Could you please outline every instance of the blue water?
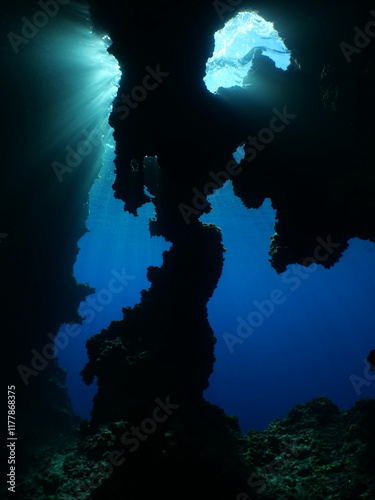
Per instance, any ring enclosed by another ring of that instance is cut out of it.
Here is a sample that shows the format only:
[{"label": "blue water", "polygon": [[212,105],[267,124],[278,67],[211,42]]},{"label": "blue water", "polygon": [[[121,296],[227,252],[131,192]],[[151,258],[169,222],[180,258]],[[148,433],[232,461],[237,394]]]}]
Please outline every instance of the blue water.
[{"label": "blue water", "polygon": [[[234,195],[231,183],[227,182],[224,187],[209,198],[213,208],[210,214],[202,216],[201,221],[214,223],[221,228],[226,249],[223,273],[218,286],[208,305],[210,323],[217,337],[215,369],[204,397],[211,402],[224,408],[227,413],[237,415],[243,431],[253,428],[263,430],[273,418],[283,418],[295,404],[306,402],[317,396],[329,396],[340,408],[347,409],[360,397],[375,397],[375,375],[369,371],[365,359],[370,350],[375,347],[375,320],[373,312],[373,300],[375,289],[375,246],[371,242],[353,239],[340,261],[329,271],[318,265],[309,269],[296,265],[289,266],[286,272],[278,275],[268,262],[270,237],[274,232],[275,213],[268,199],[259,210],[247,210]],[[240,332],[245,332],[246,339],[237,336],[237,328],[245,323]],[[271,297],[278,299],[273,311],[269,303]],[[240,342],[233,344],[233,338],[225,334],[235,335]],[[257,308],[254,302],[260,304],[269,301]]]},{"label": "blue water", "polygon": [[[111,320],[122,320],[122,307],[131,307],[140,301],[140,291],[149,288],[150,284],[146,276],[148,266],[160,266],[162,262],[162,253],[170,248],[170,244],[160,237],[150,237],[148,225],[149,219],[155,215],[152,202],[140,208],[138,217],[124,212],[122,201],[114,198],[112,187],[115,178],[114,169],[114,140],[111,134],[107,140],[100,177],[96,180],[90,192],[90,215],[86,224],[89,230],[78,243],[80,250],[74,269],[74,274],[78,282],[87,283],[96,289],[95,294],[88,296],[85,302],[81,304],[79,311],[84,320],[82,325],[63,325],[60,329],[62,339],[66,328],[74,329],[74,336],[70,337],[69,344],[58,352],[59,364],[67,370],[67,386],[75,413],[84,418],[89,418],[92,407],[92,399],[97,390],[96,384],[87,387],[79,375],[88,359],[85,345],[88,338],[109,326]],[[59,335],[56,340],[58,347]]]}]

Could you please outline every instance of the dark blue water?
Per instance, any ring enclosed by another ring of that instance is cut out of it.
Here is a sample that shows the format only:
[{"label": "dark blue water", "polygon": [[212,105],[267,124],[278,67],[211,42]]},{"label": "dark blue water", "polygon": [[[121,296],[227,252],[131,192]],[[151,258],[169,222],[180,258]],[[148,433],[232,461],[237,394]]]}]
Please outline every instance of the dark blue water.
[{"label": "dark blue water", "polygon": [[[285,273],[278,275],[268,262],[270,237],[274,232],[275,213],[268,199],[259,210],[249,210],[234,196],[230,181],[223,188],[210,197],[213,208],[211,213],[202,217],[202,221],[215,223],[221,228],[226,249],[224,270],[218,287],[209,303],[209,319],[217,337],[215,370],[205,395],[208,400],[224,408],[227,413],[237,415],[244,432],[249,428],[264,429],[272,419],[285,417],[288,410],[298,403],[304,403],[317,396],[329,396],[340,408],[347,409],[360,397],[375,397],[375,376],[364,361],[369,351],[375,347],[375,320],[373,309],[375,286],[375,244],[354,238],[340,261],[332,268],[328,270],[316,265],[308,270],[300,265],[290,265]],[[236,330],[242,324],[240,331],[246,338],[239,337]],[[270,305],[271,298],[277,299],[277,304]]]},{"label": "dark blue water", "polygon": [[74,409],[77,415],[88,419],[92,406],[92,399],[97,389],[96,384],[88,387],[82,381],[80,373],[88,359],[85,344],[88,338],[109,326],[111,320],[122,320],[122,307],[131,307],[140,301],[140,291],[150,287],[150,282],[146,279],[147,266],[160,266],[162,262],[162,253],[171,247],[162,237],[150,237],[148,226],[149,218],[155,216],[152,203],[141,208],[137,217],[124,212],[122,201],[114,198],[112,187],[114,180],[114,140],[110,134],[107,140],[100,177],[95,182],[90,192],[90,215],[86,224],[89,230],[79,242],[80,251],[74,269],[74,274],[78,282],[87,283],[96,289],[95,294],[88,296],[86,301],[80,305],[80,315],[85,318],[82,325],[63,325],[60,330],[64,332],[65,328],[74,328],[74,337],[70,339],[69,344],[58,352],[59,364],[67,370],[67,385]]}]

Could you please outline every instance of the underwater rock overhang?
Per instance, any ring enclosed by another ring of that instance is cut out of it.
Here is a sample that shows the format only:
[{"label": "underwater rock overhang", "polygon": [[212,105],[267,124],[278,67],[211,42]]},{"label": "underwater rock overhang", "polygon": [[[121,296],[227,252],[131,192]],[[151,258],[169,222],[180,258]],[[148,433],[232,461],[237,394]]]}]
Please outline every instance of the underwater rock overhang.
[{"label": "underwater rock overhang", "polygon": [[[319,43],[313,46],[304,33],[291,35],[292,40],[288,46],[298,52],[303,72],[279,82],[283,89],[283,99],[271,105],[288,106],[289,111],[301,117],[298,128],[290,128],[279,143],[259,159],[257,168],[234,180],[235,189],[247,207],[258,206],[264,197],[270,197],[278,211],[278,224],[273,261],[276,269],[281,270],[290,262],[300,262],[314,254],[317,237],[330,237],[334,243],[342,243],[342,251],[348,238],[357,236],[375,241],[372,217],[374,210],[374,179],[372,171],[373,152],[370,146],[374,125],[368,121],[374,106],[371,91],[374,81],[373,61],[374,45],[369,45],[349,64],[343,59],[338,45],[342,39],[353,43],[353,25],[365,26],[371,5],[353,6],[344,12],[342,4],[314,2],[314,9],[303,13],[304,6],[286,9],[292,2],[277,6],[268,1],[269,8],[285,27],[295,20],[319,33]],[[117,193],[133,211],[144,201],[140,194],[141,181],[129,169],[130,159],[158,153],[163,177],[163,198],[157,202],[158,220],[154,230],[169,237],[178,251],[173,277],[189,262],[190,268],[201,271],[204,261],[198,253],[191,255],[186,244],[192,234],[202,245],[205,237],[220,251],[219,239],[213,230],[202,231],[200,225],[193,221],[191,229],[186,228],[177,207],[181,201],[190,202],[193,188],[203,189],[213,164],[220,170],[239,143],[268,123],[269,115],[262,107],[251,101],[258,114],[251,126],[226,105],[207,95],[195,75],[204,68],[211,45],[212,33],[223,25],[211,2],[197,2],[188,9],[170,2],[133,4],[127,18],[117,15],[116,2],[93,2],[94,13],[99,24],[105,25],[114,41],[113,50],[118,60],[130,66],[129,79],[121,90],[125,92],[143,78],[146,64],[155,69],[158,65],[171,76],[158,89],[158,98],[148,101],[125,123],[115,123],[118,148],[118,172]],[[36,235],[27,228],[27,223],[14,225],[23,234],[3,244],[2,275],[9,291],[4,307],[10,326],[10,357],[3,364],[11,370],[33,348],[44,342],[43,334],[75,314],[76,306],[87,291],[77,289],[74,282],[67,278],[84,225],[84,193],[73,201],[82,224],[73,226],[63,210],[71,196],[66,192],[37,212],[40,229]],[[213,347],[203,307],[196,314],[207,329],[202,354],[207,371],[200,373],[197,391],[202,389],[211,369]],[[200,293],[201,304],[209,295],[220,271],[220,257],[218,257],[202,290],[189,281],[193,293]],[[33,197],[29,197],[25,188],[20,198],[36,207],[48,189],[48,178],[33,183]],[[49,393],[41,384],[27,392],[24,400],[30,403]],[[33,419],[39,429],[49,401],[46,396]],[[342,25],[339,36],[332,16],[323,15],[325,5],[330,5]],[[103,397],[94,408],[99,420],[107,420]],[[183,350],[189,342],[189,333],[184,333],[174,347]],[[156,102],[166,103],[172,94],[177,104],[172,110]],[[24,212],[16,206],[11,220],[23,220]],[[63,230],[70,236],[64,249],[58,246]],[[24,313],[14,318],[14,296],[19,299],[18,308]],[[157,278],[168,287],[171,279],[171,274]],[[3,201],[13,208],[14,202],[5,191]],[[108,382],[114,375],[108,369],[103,375]],[[191,365],[184,378],[188,388]],[[45,371],[39,379],[46,381],[50,374]],[[128,179],[135,180],[131,189],[126,187]],[[178,336],[179,322],[172,324]],[[60,270],[49,277],[50,268]],[[11,141],[18,148],[18,136]],[[205,116],[197,126],[203,109]],[[29,420],[23,427],[29,432]],[[349,152],[346,144],[355,145]],[[126,133],[131,140],[123,142]],[[192,304],[190,299],[185,305],[186,309]],[[101,491],[104,499],[106,484]],[[181,171],[184,181],[178,181]]]}]

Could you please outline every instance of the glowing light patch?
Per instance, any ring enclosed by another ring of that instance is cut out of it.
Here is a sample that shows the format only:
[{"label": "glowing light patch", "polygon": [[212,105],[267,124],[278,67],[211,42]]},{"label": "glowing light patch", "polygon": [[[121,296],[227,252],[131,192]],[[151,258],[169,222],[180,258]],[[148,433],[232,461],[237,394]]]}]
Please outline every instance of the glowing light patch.
[{"label": "glowing light patch", "polygon": [[[64,96],[62,100],[52,104],[51,113],[56,117],[55,122],[59,124],[59,132],[50,143],[50,148],[54,149],[65,143],[71,145],[78,141],[82,134],[82,130],[102,130],[102,144],[106,144],[112,131],[108,123],[108,119],[112,104],[118,90],[121,73],[117,59],[108,52],[107,48],[111,45],[111,39],[107,36],[102,37],[91,30],[83,15],[80,24],[71,19],[54,25],[54,29],[44,33],[46,48],[40,48],[38,59],[34,64],[38,67],[42,57],[46,66],[53,66],[53,74],[49,79],[49,86],[47,90],[50,95],[54,93]],[[96,159],[92,163],[93,170],[98,166]]]},{"label": "glowing light patch", "polygon": [[253,54],[252,49],[258,48],[262,49],[262,54],[271,58],[275,62],[276,67],[286,70],[290,63],[290,53],[271,22],[267,21],[254,12],[241,12],[228,22],[223,29],[215,33],[215,49],[212,57],[207,61],[206,70],[206,75],[204,79],[207,89],[214,94],[220,86],[225,88],[243,85],[243,80],[251,67]]}]

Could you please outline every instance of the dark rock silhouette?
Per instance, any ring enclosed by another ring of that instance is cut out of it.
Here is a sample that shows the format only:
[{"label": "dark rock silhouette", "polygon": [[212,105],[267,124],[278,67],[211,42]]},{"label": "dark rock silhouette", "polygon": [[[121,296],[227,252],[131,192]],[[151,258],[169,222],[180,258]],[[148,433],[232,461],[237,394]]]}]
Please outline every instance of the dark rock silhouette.
[{"label": "dark rock silhouette", "polygon": [[[199,216],[211,208],[203,201],[194,205],[194,189],[202,193],[214,174],[222,173],[236,148],[270,124],[276,109],[296,116],[252,162],[242,161],[242,173],[232,178],[235,193],[247,208],[258,208],[268,196],[277,212],[277,221],[270,249],[270,263],[280,273],[291,263],[304,263],[316,257],[317,245],[326,244],[327,257],[318,263],[328,268],[339,260],[350,238],[358,237],[375,241],[374,212],[373,136],[374,42],[346,61],[339,44],[344,40],[353,43],[353,28],[369,22],[370,2],[345,5],[341,2],[243,2],[237,9],[253,8],[274,22],[297,64],[282,73],[262,54],[257,55],[247,88],[223,89],[211,96],[202,82],[206,62],[213,49],[213,35],[237,10],[231,7],[220,17],[211,0],[182,3],[169,1],[132,3],[128,8],[113,0],[91,0],[94,24],[113,39],[111,51],[125,69],[118,96],[126,95],[143,80],[149,67],[161,77],[160,85],[124,120],[115,107],[110,118],[117,146],[115,195],[123,201],[126,210],[134,214],[148,199],[142,188],[147,183],[154,196],[157,219],[149,225],[152,234],[162,235],[173,244],[160,269],[149,268],[151,287],[134,309],[124,309],[124,318],[88,340],[89,361],[82,373],[87,384],[97,375],[99,384],[91,421],[81,423],[79,432],[64,386],[64,375],[55,363],[50,363],[25,387],[16,367],[30,365],[30,352],[43,350],[50,332],[56,333],[62,322],[81,322],[76,309],[90,289],[76,283],[72,275],[79,237],[84,234],[88,192],[97,172],[88,177],[83,170],[54,192],[52,171],[45,169],[46,160],[35,166],[31,155],[44,147],[33,135],[36,115],[43,121],[48,111],[37,83],[30,78],[25,89],[22,67],[28,60],[21,51],[15,64],[7,46],[0,52],[4,62],[14,69],[2,82],[8,135],[1,158],[6,168],[1,189],[1,231],[9,235],[1,245],[1,274],[4,291],[2,320],[8,345],[3,354],[4,379],[18,385],[18,430],[24,437],[19,446],[22,499],[86,498],[84,489],[91,491],[92,499],[146,499],[160,492],[164,499],[219,498],[227,500],[247,490],[247,480],[256,467],[264,467],[278,455],[278,445],[285,435],[302,436],[315,451],[308,464],[297,457],[299,474],[286,467],[259,493],[255,486],[248,494],[253,498],[326,498],[328,489],[337,498],[374,497],[373,401],[360,401],[355,409],[340,414],[331,403],[321,400],[293,410],[286,420],[272,424],[268,431],[241,436],[236,421],[202,399],[213,366],[215,340],[207,318],[206,305],[220,278],[224,253],[219,229],[200,223]],[[161,423],[135,454],[126,449],[125,462],[102,474],[92,467],[120,448],[121,436],[153,414],[156,399],[169,399],[180,407]],[[6,8],[1,35],[14,28],[11,20],[33,12],[29,2]],[[157,178],[149,179],[142,159],[147,156],[158,156]],[[341,448],[328,451],[336,424],[346,433]],[[331,476],[350,479],[351,485],[345,495]],[[192,207],[188,225],[181,212],[181,204]],[[36,456],[42,468],[26,476]],[[327,419],[327,434],[318,434],[321,420]],[[314,465],[315,482],[305,479]]]}]

